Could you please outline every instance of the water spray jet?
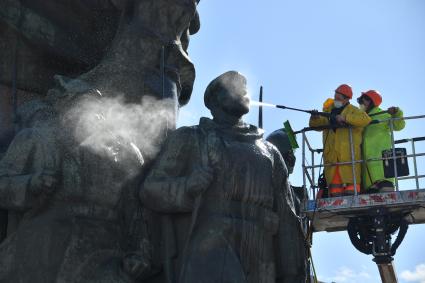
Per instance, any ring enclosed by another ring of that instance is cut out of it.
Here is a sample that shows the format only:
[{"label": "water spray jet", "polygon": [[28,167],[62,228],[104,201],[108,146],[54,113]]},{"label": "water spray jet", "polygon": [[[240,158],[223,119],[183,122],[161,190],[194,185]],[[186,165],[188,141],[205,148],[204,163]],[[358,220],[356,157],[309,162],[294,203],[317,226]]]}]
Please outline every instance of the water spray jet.
[{"label": "water spray jet", "polygon": [[317,115],[326,117],[330,117],[330,113],[324,112],[320,112],[316,110],[307,110],[290,107],[284,105],[280,105],[268,103],[257,101],[252,101],[251,99],[250,105],[253,106],[257,106],[261,107],[264,106],[282,109],[284,109],[302,112],[311,114],[312,115]]}]

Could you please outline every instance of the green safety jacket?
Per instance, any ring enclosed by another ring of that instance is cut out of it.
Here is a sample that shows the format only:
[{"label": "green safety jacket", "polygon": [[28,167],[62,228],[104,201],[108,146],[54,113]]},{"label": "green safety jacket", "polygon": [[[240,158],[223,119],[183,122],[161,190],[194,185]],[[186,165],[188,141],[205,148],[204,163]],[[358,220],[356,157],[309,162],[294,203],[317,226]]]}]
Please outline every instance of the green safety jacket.
[{"label": "green safety jacket", "polygon": [[[379,123],[373,123],[366,127],[363,133],[363,141],[362,148],[364,160],[375,158],[382,158],[382,151],[384,150],[391,149],[391,138],[390,121],[387,121]],[[393,178],[389,179],[384,177],[384,173],[383,160],[377,161],[370,161],[363,163],[362,174],[363,187],[367,190],[377,181],[387,180],[393,182]],[[388,119],[392,117],[397,118],[403,117],[403,113],[400,108],[393,116],[387,113],[380,114],[371,116],[372,119],[380,121]],[[402,130],[405,126],[405,121],[401,119],[399,120],[393,120],[393,128],[396,132]],[[384,111],[378,107],[375,107],[368,112],[369,115]]]}]

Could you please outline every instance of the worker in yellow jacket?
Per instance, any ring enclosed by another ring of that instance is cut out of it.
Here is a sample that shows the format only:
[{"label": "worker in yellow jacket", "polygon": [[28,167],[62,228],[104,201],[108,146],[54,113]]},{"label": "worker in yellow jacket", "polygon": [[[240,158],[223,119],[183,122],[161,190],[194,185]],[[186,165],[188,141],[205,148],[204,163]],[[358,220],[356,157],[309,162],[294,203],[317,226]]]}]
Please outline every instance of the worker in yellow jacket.
[{"label": "worker in yellow jacket", "polygon": [[[352,161],[352,154],[351,150],[353,150],[354,160],[361,160],[361,147],[363,128],[370,123],[371,119],[364,111],[350,104],[350,100],[353,95],[351,87],[346,84],[341,84],[335,91],[334,102],[330,109],[330,117],[326,117],[313,114],[310,119],[309,125],[312,127],[328,126],[332,127],[324,130],[323,138],[324,148],[323,154],[325,166],[325,176],[328,186],[330,197],[345,195],[353,195],[355,189],[359,194],[361,179],[361,163],[356,163],[354,167],[356,188],[354,186],[353,169],[351,164],[343,165],[325,165],[330,164]],[[350,131],[348,127],[352,128],[352,147],[350,144]]]}]

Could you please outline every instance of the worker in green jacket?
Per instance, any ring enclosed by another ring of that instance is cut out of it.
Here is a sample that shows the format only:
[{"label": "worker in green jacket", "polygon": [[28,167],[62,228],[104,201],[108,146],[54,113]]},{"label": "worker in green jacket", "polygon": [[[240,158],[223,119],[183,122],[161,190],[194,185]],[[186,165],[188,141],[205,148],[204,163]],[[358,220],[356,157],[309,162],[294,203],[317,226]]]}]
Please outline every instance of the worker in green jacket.
[{"label": "worker in green jacket", "polygon": [[[373,123],[366,127],[363,133],[363,140],[362,149],[364,161],[375,158],[382,158],[382,151],[391,149],[391,131],[389,118],[399,118],[403,117],[403,113],[401,109],[397,107],[391,107],[384,111],[379,107],[382,101],[381,95],[375,90],[368,90],[361,95],[358,99],[358,102],[361,108],[366,111],[371,118],[376,121],[382,121],[384,122]],[[383,163],[382,159],[377,161],[367,161],[363,163],[362,176],[363,187],[367,193],[377,192],[394,191],[394,178],[385,178],[384,173]],[[405,126],[405,121],[402,119],[393,120],[393,128],[396,132],[402,130]]]}]

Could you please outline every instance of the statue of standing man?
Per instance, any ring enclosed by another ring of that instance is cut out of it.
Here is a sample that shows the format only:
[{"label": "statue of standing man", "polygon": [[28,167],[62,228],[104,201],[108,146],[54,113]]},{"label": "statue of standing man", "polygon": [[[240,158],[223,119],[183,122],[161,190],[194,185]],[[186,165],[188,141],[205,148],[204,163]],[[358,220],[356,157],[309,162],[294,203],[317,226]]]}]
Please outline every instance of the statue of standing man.
[{"label": "statue of standing man", "polygon": [[[172,218],[175,237],[167,240],[175,242],[175,253],[170,255],[169,251],[163,252],[164,256],[164,270],[168,270],[169,275],[179,279],[180,283],[205,282],[292,282],[305,282],[305,263],[302,256],[292,256],[296,251],[292,247],[301,227],[294,210],[294,206],[287,180],[288,172],[282,157],[275,147],[262,139],[262,132],[254,126],[245,124],[241,117],[249,111],[249,99],[247,95],[246,80],[239,72],[229,71],[214,79],[206,89],[204,99],[206,107],[210,109],[213,119],[201,118],[198,126],[180,128],[169,137],[163,150],[146,179],[140,193],[141,199],[145,206],[157,212],[167,214]],[[285,223],[297,223],[291,227]],[[291,261],[287,261],[287,255],[291,255]],[[164,243],[164,247],[174,246]]]}]

